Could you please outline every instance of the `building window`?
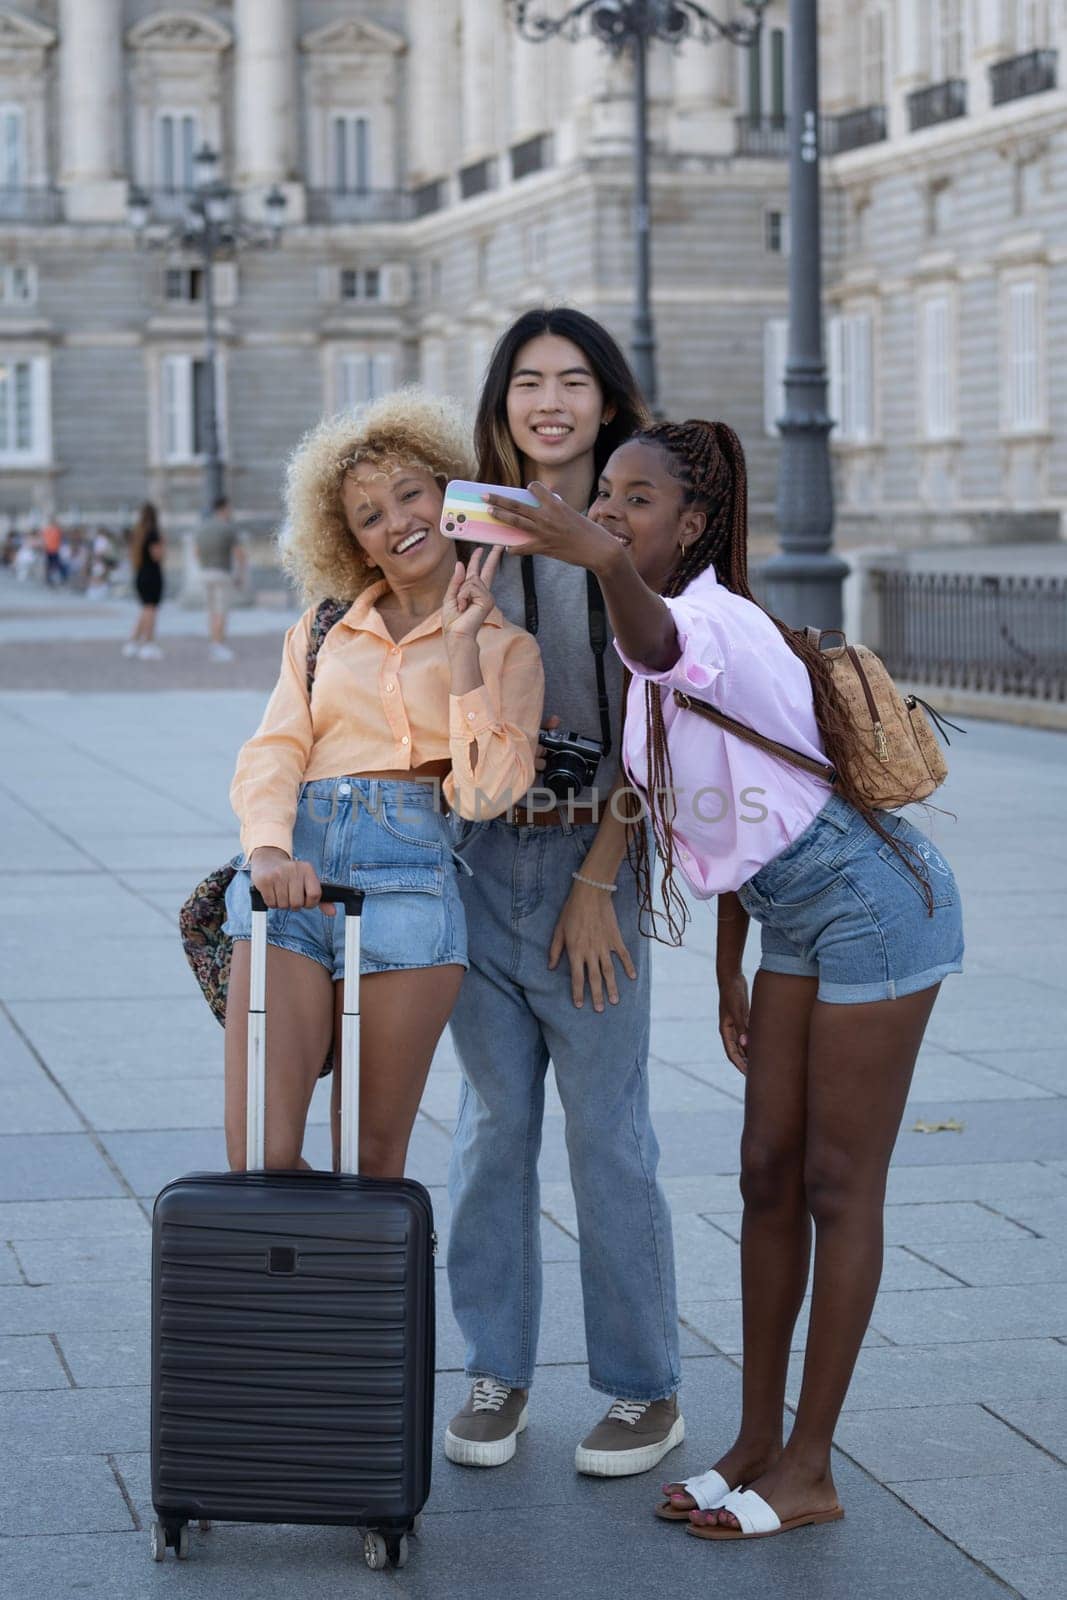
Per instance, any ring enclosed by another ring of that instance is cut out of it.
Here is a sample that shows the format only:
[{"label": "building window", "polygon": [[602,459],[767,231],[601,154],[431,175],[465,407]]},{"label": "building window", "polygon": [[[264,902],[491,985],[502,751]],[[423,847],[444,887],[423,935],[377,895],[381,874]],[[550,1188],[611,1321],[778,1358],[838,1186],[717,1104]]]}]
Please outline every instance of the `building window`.
[{"label": "building window", "polygon": [[164,297],[166,301],[174,303],[200,303],[204,297],[204,269],[193,267],[166,268],[164,283]]},{"label": "building window", "polygon": [[953,203],[953,194],[951,184],[947,178],[938,178],[928,183],[926,191],[926,234],[929,239],[944,237],[950,229],[952,221]]},{"label": "building window", "polygon": [[1036,281],[1019,281],[1008,285],[1006,303],[1006,429],[1012,433],[1030,433],[1043,425],[1042,378],[1039,333],[1039,290]]},{"label": "building window", "polygon": [[0,106],[0,188],[11,189],[22,189],[25,185],[25,117],[21,106]]},{"label": "building window", "polygon": [[194,156],[199,143],[198,120],[195,113],[169,110],[160,113],[157,120],[157,163],[156,174],[158,186],[169,193],[191,190],[194,185]]},{"label": "building window", "polygon": [[50,422],[49,365],[46,357],[7,359],[0,357],[0,463],[11,466],[43,464],[49,460],[51,451]]},{"label": "building window", "polygon": [[830,378],[830,409],[837,425],[834,437],[844,443],[868,443],[873,437],[873,320],[869,311],[833,316],[829,324]]},{"label": "building window", "polygon": [[785,256],[789,254],[789,234],[788,215],[780,210],[768,210],[764,216],[764,240],[765,248],[768,253]]},{"label": "building window", "polygon": [[1013,207],[1016,217],[1041,207],[1045,186],[1044,164],[1041,157],[1024,157],[1015,162],[1013,170]]},{"label": "building window", "polygon": [[[171,355],[164,357],[161,368],[161,419],[162,457],[166,464],[179,464],[195,462],[207,454],[207,420],[211,394],[212,369],[208,361],[189,355]],[[222,407],[218,405],[217,425],[221,447],[222,433]]]},{"label": "building window", "polygon": [[338,355],[336,369],[337,409],[347,409],[364,405],[385,395],[395,386],[395,357],[390,353],[355,352]]},{"label": "building window", "polygon": [[764,423],[766,434],[776,436],[779,432],[778,423],[785,411],[785,376],[788,352],[789,323],[787,318],[773,318],[764,323]]},{"label": "building window", "polygon": [[342,300],[366,303],[378,302],[381,298],[382,290],[380,268],[341,268],[340,279],[340,296]]},{"label": "building window", "polygon": [[861,30],[861,69],[863,101],[866,106],[884,105],[886,99],[886,21],[885,8],[881,3],[868,8],[862,19]]},{"label": "building window", "polygon": [[0,267],[0,305],[9,306],[32,305],[37,299],[37,282],[36,271],[33,266],[24,264],[11,264]]},{"label": "building window", "polygon": [[920,363],[922,386],[920,411],[924,438],[933,441],[949,439],[956,434],[954,365],[953,354],[954,335],[951,300],[948,294],[936,294],[922,301],[920,315]]},{"label": "building window", "polygon": [[363,193],[370,189],[371,158],[370,143],[370,121],[366,115],[346,113],[334,116],[332,120],[333,150],[333,188],[340,193]]},{"label": "building window", "polygon": [[964,18],[962,0],[934,0],[931,22],[932,34],[932,50],[931,75],[934,82],[941,82],[961,76],[965,59]]}]

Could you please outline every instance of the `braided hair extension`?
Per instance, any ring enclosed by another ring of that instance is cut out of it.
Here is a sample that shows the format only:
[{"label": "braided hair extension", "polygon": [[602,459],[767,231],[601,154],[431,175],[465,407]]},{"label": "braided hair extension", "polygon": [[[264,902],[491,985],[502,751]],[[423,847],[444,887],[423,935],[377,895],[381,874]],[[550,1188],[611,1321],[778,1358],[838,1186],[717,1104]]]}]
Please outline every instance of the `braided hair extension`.
[{"label": "braided hair extension", "polygon": [[[732,592],[758,606],[749,584],[747,561],[747,472],[741,440],[727,424],[693,419],[680,424],[659,422],[637,432],[634,439],[661,448],[683,490],[683,505],[705,511],[707,519],[703,532],[684,548],[661,593],[668,599],[682,594],[695,577],[712,567],[719,582]],[[658,917],[665,914],[670,943],[679,944],[689,915],[683,894],[675,882],[673,824],[676,810],[671,763],[663,716],[663,695],[659,686],[646,681],[647,804],[663,864],[661,888],[662,913],[653,909],[652,866],[645,829],[634,826],[629,831],[628,850],[637,878],[644,931],[659,939]],[[835,789],[892,848],[920,883],[931,916],[933,891],[918,854],[887,831],[879,814],[859,795],[849,774],[859,748],[859,734],[834,683],[830,662],[806,636],[771,616],[782,637],[806,667],[812,687],[815,716],[827,758],[837,773]],[[636,797],[630,804],[631,818],[637,819]]]}]

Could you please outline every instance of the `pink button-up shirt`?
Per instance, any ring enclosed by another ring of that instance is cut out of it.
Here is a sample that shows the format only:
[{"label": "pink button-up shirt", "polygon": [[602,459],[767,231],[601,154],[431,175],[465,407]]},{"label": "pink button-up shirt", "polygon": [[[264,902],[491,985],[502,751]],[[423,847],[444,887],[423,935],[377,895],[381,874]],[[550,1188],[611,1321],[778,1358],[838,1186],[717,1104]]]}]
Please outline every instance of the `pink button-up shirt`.
[{"label": "pink button-up shirt", "polygon": [[644,679],[660,686],[678,810],[673,825],[678,863],[695,895],[702,898],[737,889],[799,837],[825,805],[831,786],[748,744],[672,700],[676,688],[703,699],[761,733],[815,759],[825,759],[807,669],[787,644],[772,621],[759,607],[724,588],[710,569],[694,579],[681,597],[666,600],[676,624],[681,654],[674,667],[655,674],[618,651],[634,676],[629,692],[623,741],[623,761],[632,784],[643,790],[648,778]]}]

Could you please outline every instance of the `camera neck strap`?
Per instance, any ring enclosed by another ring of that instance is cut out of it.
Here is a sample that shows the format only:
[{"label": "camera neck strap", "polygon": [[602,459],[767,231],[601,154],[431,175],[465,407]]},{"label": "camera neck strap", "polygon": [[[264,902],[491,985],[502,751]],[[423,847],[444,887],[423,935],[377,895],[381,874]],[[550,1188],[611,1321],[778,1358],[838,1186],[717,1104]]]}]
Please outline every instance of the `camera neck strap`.
[{"label": "camera neck strap", "polygon": [[[610,705],[606,679],[605,656],[608,644],[608,633],[605,601],[598,581],[592,572],[587,571],[587,604],[589,645],[594,657],[602,742],[605,755],[610,755],[612,747]],[[526,555],[521,560],[526,629],[532,635],[537,635],[539,627],[539,611],[533,557]]]}]

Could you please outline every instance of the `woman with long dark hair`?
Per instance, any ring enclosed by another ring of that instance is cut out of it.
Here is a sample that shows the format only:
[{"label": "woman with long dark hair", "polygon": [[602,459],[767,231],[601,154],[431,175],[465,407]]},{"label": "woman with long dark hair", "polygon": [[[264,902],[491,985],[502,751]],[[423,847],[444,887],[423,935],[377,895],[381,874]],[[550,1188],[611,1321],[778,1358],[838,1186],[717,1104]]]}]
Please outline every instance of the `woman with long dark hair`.
[{"label": "woman with long dark hair", "polygon": [[[618,1476],[649,1470],[685,1436],[676,1396],[680,1375],[670,1216],[655,1174],[659,1155],[648,1107],[649,970],[638,926],[637,879],[626,858],[626,825],[608,806],[618,772],[622,679],[599,593],[582,574],[556,562],[512,554],[503,562],[493,593],[505,617],[535,633],[545,662],[547,720],[584,739],[591,766],[564,801],[551,750],[544,776],[557,790],[535,789],[512,814],[475,830],[461,845],[474,874],[460,885],[468,913],[470,966],[451,1023],[464,1077],[450,1178],[453,1211],[448,1263],[454,1311],[466,1338],[470,1396],[446,1431],[445,1452],[454,1462],[487,1468],[510,1460],[525,1422],[539,1334],[542,1278],[537,1167],[549,1059],[562,1102],[581,1246],[581,1276],[591,1385],[613,1399],[607,1413],[577,1446],[576,1468],[593,1475]],[[574,309],[529,311],[504,333],[494,352],[479,406],[475,432],[480,480],[516,487],[538,478],[575,511],[586,511],[607,456],[648,418],[636,382],[616,342],[598,323]]]},{"label": "woman with long dark hair", "polygon": [[155,640],[157,616],[164,592],[163,566],[165,546],[156,508],[151,502],[145,502],[130,533],[129,558],[136,592],[141,603],[141,610],[132,635],[122,649],[125,656],[137,656],[141,659],[161,659],[162,651]]},{"label": "woman with long dark hair", "polygon": [[[962,968],[961,902],[950,868],[927,838],[900,816],[870,808],[852,780],[859,736],[839,697],[826,658],[757,605],[747,581],[747,478],[740,440],[725,424],[694,421],[645,429],[608,460],[589,520],[538,490],[540,511],[494,504],[494,511],[533,539],[535,549],[598,574],[620,652],[631,673],[622,758],[651,815],[663,862],[663,907],[674,938],[680,937],[686,910],[673,877],[678,866],[697,897],[719,896],[717,968],[722,1039],[729,1058],[747,1078],[742,1153],[743,1414],[738,1438],[707,1473],[666,1487],[659,1514],[707,1540],[759,1537],[842,1516],[831,1474],[831,1440],[880,1281],[887,1171],[922,1038],[943,977]],[[836,771],[834,786],[699,717],[673,697],[678,689]],[[808,1282],[812,1223],[816,1248],[804,1376],[792,1434],[783,1449],[783,1409],[791,1337]],[[762,959],[750,1002],[741,964],[750,916],[762,924]],[[641,877],[643,907],[651,913],[653,898],[646,853]]]}]

